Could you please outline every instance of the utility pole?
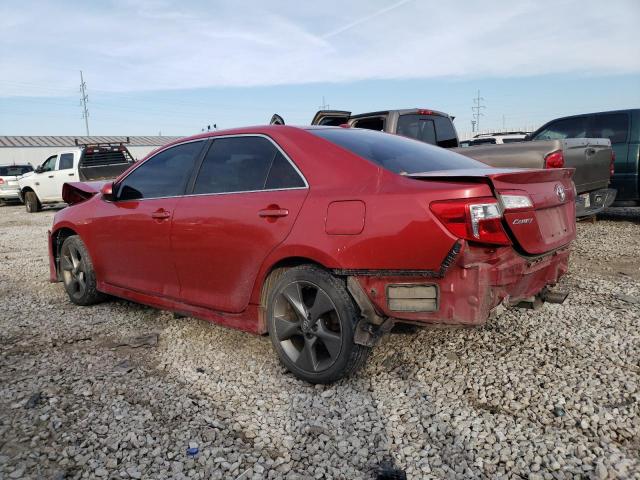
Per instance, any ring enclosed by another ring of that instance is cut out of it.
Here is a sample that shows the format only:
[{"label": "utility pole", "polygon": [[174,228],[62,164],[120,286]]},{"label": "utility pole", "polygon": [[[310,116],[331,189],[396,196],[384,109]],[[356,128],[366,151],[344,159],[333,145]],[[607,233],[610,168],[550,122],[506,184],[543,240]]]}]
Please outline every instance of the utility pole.
[{"label": "utility pole", "polygon": [[330,105],[325,102],[325,98],[326,97],[322,96],[322,105],[319,106],[319,110],[325,110],[329,109]]},{"label": "utility pole", "polygon": [[88,96],[86,88],[86,84],[83,79],[83,73],[84,72],[80,71],[81,82],[80,86],[81,100],[81,105],[83,108],[83,112],[82,116],[85,120],[86,134],[88,136],[90,135],[89,130],[88,118],[89,116],[88,107],[87,109]]},{"label": "utility pole", "polygon": [[480,90],[477,91],[477,97],[473,99],[475,105],[472,107],[473,115],[475,122],[475,127],[476,131],[480,132],[480,117],[484,115],[481,110],[487,107],[483,106],[485,105],[481,105],[481,102],[484,101],[484,98],[480,96]]},{"label": "utility pole", "polygon": [[506,125],[505,116],[503,113],[502,118],[502,125],[503,131],[506,131]]}]

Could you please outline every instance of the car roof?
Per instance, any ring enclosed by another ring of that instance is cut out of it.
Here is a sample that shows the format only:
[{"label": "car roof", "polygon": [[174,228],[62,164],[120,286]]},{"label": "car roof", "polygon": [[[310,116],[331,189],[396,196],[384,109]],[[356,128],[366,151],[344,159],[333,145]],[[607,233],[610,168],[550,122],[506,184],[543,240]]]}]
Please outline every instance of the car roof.
[{"label": "car roof", "polygon": [[350,119],[356,119],[364,117],[377,116],[387,115],[392,112],[396,112],[400,115],[415,113],[417,113],[422,110],[426,110],[431,112],[436,115],[448,117],[450,116],[447,113],[428,108],[411,108],[407,109],[394,109],[379,111],[363,113],[358,114],[350,116]]}]

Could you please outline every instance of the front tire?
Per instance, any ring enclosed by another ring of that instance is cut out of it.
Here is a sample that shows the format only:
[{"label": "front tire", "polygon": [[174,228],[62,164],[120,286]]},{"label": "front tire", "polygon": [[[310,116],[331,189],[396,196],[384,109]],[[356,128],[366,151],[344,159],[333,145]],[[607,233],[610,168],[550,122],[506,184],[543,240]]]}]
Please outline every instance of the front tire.
[{"label": "front tire", "polygon": [[96,277],[91,258],[84,244],[78,235],[73,235],[65,239],[60,252],[60,265],[65,289],[71,301],[78,305],[85,306],[94,304],[104,300],[105,295],[98,291],[96,287]]},{"label": "front tire", "polygon": [[28,213],[35,213],[41,211],[41,204],[35,192],[30,191],[25,193],[25,208]]},{"label": "front tire", "polygon": [[287,270],[276,282],[269,295],[267,310],[268,329],[273,346],[285,367],[297,377],[311,383],[328,384],[352,374],[364,364],[371,349],[354,343],[354,333],[359,316],[357,307],[349,295],[344,282],[318,267],[309,265],[304,265]]}]

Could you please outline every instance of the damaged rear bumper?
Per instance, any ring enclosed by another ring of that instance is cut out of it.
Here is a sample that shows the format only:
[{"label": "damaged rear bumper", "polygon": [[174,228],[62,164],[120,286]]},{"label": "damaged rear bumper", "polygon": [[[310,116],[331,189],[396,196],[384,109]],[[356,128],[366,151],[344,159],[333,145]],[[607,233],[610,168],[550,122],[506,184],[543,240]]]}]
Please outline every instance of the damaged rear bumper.
[{"label": "damaged rear bumper", "polygon": [[458,255],[446,271],[412,276],[411,272],[406,272],[402,275],[385,276],[382,272],[378,274],[353,275],[380,317],[392,318],[400,322],[423,324],[480,325],[486,322],[492,309],[503,302],[512,305],[530,299],[556,283],[568,271],[569,248],[565,247],[548,254],[536,257],[523,257],[510,247],[498,248],[482,248],[463,243]]}]

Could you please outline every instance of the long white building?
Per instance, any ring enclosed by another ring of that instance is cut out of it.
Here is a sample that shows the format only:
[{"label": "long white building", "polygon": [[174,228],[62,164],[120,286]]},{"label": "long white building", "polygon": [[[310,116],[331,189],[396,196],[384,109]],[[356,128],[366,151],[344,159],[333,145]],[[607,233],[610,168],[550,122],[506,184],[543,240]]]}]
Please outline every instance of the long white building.
[{"label": "long white building", "polygon": [[[80,143],[126,142],[127,136],[0,136],[0,165],[15,164],[31,164],[34,168],[40,164],[49,157],[60,151],[75,147],[75,139]],[[139,160],[155,149],[179,138],[170,136],[130,136],[127,147],[135,159]]]}]

